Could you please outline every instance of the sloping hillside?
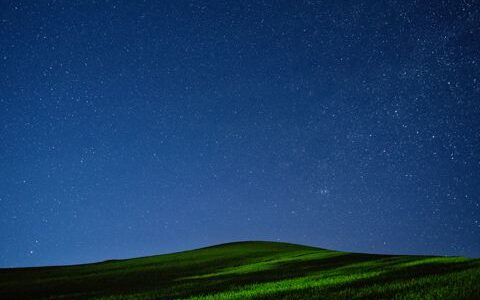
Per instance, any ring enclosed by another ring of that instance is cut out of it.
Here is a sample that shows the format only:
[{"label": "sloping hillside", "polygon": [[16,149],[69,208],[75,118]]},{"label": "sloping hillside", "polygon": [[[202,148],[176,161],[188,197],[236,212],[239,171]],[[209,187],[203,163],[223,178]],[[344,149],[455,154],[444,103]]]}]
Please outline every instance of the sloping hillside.
[{"label": "sloping hillside", "polygon": [[59,299],[201,299],[319,299],[388,298],[411,299],[415,298],[430,299],[480,299],[480,261],[458,257],[447,257],[394,256],[346,253],[290,244],[267,242],[238,242],[178,253],[125,260],[108,261],[100,263],[74,266],[8,269],[0,269],[0,299],[31,299],[36,298]]}]

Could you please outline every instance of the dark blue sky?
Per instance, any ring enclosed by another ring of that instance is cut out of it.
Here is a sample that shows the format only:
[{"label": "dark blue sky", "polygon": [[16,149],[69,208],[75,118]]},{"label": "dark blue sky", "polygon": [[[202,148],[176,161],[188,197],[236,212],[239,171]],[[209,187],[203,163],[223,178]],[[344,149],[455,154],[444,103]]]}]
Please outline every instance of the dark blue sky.
[{"label": "dark blue sky", "polygon": [[142,1],[0,1],[0,267],[80,263],[163,253],[237,240],[277,240],[359,252],[480,256],[480,4],[476,1]]}]

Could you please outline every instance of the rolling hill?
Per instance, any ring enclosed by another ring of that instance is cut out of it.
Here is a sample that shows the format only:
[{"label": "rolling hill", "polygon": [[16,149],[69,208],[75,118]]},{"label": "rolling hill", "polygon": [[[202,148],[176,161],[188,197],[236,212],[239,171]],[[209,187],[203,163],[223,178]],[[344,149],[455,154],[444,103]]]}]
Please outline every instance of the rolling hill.
[{"label": "rolling hill", "polygon": [[480,299],[480,260],[454,257],[399,256],[346,253],[292,244],[268,242],[237,242],[177,253],[124,260],[115,260],[83,265],[52,267],[0,269],[0,299],[380,299]]}]

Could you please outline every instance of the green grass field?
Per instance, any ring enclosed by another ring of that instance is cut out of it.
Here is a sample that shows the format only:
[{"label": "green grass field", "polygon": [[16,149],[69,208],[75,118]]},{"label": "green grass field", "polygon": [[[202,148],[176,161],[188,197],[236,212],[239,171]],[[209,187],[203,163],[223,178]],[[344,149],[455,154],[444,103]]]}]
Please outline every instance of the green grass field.
[{"label": "green grass field", "polygon": [[0,299],[194,299],[422,299],[480,299],[480,260],[454,257],[390,256],[339,252],[291,244],[267,242],[238,242],[178,253],[125,260],[109,261],[93,264],[55,267],[0,269]]}]

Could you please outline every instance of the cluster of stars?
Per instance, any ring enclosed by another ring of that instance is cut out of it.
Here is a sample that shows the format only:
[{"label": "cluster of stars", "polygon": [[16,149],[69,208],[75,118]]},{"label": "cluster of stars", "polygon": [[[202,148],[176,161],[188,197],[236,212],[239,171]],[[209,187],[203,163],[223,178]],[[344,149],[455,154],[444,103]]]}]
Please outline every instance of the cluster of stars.
[{"label": "cluster of stars", "polygon": [[56,1],[38,2],[13,1],[1,5],[0,91],[0,266],[36,265],[83,262],[163,253],[236,240],[279,240],[347,251],[413,254],[480,255],[480,202],[479,198],[480,104],[478,25],[480,13],[472,0],[439,2],[363,1],[354,4],[301,1],[276,4],[254,1],[238,3],[187,3],[97,1],[68,4]]}]

